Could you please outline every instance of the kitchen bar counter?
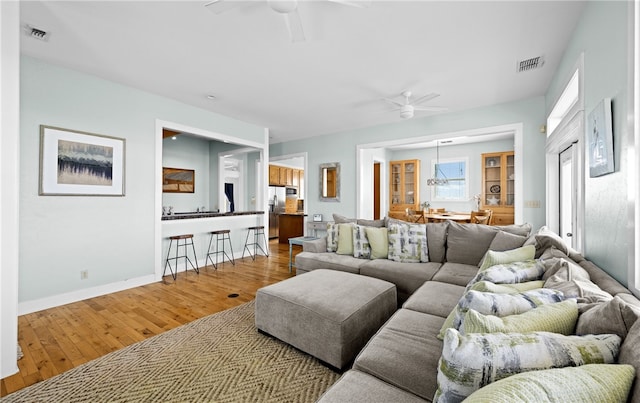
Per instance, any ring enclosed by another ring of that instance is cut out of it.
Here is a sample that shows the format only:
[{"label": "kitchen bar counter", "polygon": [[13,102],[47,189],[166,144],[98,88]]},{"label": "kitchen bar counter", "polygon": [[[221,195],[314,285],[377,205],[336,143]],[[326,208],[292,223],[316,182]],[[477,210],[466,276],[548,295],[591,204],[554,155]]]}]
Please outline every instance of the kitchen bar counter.
[{"label": "kitchen bar counter", "polygon": [[285,244],[289,243],[289,238],[299,237],[304,235],[304,217],[307,215],[303,213],[279,213],[279,243]]},{"label": "kitchen bar counter", "polygon": [[245,211],[243,212],[228,212],[224,213],[214,212],[195,212],[179,213],[175,213],[171,215],[162,215],[162,221],[171,220],[191,219],[198,218],[228,217],[230,216],[257,215],[264,214],[264,211]]}]

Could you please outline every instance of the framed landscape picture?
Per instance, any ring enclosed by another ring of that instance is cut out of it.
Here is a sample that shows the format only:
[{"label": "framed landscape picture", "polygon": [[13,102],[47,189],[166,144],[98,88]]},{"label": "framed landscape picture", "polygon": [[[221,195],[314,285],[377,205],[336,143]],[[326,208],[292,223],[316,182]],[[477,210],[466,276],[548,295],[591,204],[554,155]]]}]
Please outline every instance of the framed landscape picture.
[{"label": "framed landscape picture", "polygon": [[81,195],[104,196],[124,196],[125,144],[125,139],[42,125],[40,125],[40,172],[39,195]]},{"label": "framed landscape picture", "polygon": [[611,112],[611,98],[605,98],[599,103],[589,115],[587,124],[589,164],[590,177],[597,177],[614,172],[613,137]]}]

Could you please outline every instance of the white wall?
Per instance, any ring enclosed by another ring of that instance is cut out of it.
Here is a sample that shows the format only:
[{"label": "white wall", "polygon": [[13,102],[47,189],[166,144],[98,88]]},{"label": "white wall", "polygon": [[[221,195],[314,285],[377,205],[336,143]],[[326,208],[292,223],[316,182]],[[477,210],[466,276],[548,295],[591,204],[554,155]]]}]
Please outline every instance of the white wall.
[{"label": "white wall", "polygon": [[18,220],[19,204],[19,183],[18,179],[19,165],[19,107],[20,103],[19,80],[20,76],[19,43],[20,28],[19,23],[19,2],[2,2],[0,6],[0,144],[0,324],[0,377],[3,378],[17,372],[17,344],[18,264],[18,241],[19,225]]},{"label": "white wall", "polygon": [[184,135],[179,135],[174,141],[170,137],[163,139],[163,150],[162,163],[163,167],[186,169],[193,169],[195,182],[194,189],[194,193],[163,193],[162,197],[163,201],[163,206],[174,206],[174,212],[191,212],[202,206],[208,208],[216,201],[211,201],[209,197],[210,193],[210,162],[209,141],[201,138],[192,137]]},{"label": "white wall", "polygon": [[[634,247],[627,228],[629,220],[627,205],[628,197],[629,163],[626,150],[634,145],[629,143],[627,119],[629,113],[633,113],[627,104],[628,94],[627,70],[629,64],[627,40],[628,20],[628,2],[601,2],[588,2],[551,84],[546,97],[546,108],[548,113],[573,72],[573,68],[580,54],[584,51],[584,91],[585,121],[588,115],[603,98],[608,97],[612,98],[612,117],[613,121],[615,172],[601,177],[589,178],[587,165],[582,168],[586,171],[585,188],[585,256],[601,267],[623,284],[627,284],[627,272],[630,268],[629,255],[629,248]],[[589,161],[585,154],[585,165]]]},{"label": "white wall", "polygon": [[[23,57],[21,66],[20,191],[20,230],[19,312],[27,312],[129,287],[154,280],[155,264],[156,228],[159,222],[156,194],[156,168],[161,165],[161,154],[156,154],[156,121],[175,122],[188,127],[226,134],[260,144],[265,144],[264,129],[259,127],[95,77],[49,64],[29,57]],[[121,197],[38,196],[39,145],[39,128],[42,124],[126,138],[126,195]],[[80,280],[80,270],[89,270],[88,280]]]}]

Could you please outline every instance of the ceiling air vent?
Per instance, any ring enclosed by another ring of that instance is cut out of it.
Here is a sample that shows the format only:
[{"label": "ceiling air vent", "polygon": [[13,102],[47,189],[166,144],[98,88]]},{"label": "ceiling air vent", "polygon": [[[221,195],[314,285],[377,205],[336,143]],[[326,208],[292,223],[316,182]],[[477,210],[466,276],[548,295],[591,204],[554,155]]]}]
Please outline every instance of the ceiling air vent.
[{"label": "ceiling air vent", "polygon": [[36,39],[44,41],[48,41],[50,34],[50,33],[46,31],[32,26],[28,24],[24,26],[24,31],[26,35]]},{"label": "ceiling air vent", "polygon": [[544,65],[544,56],[539,56],[537,57],[531,58],[519,61],[517,67],[517,72],[523,72],[532,70],[540,68]]}]

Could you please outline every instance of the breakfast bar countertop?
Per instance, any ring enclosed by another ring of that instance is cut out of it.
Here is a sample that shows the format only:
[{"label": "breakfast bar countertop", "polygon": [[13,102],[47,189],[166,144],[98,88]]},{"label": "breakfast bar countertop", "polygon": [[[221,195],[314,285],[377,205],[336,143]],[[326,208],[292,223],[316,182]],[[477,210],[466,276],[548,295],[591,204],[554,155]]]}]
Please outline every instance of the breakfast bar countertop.
[{"label": "breakfast bar countertop", "polygon": [[168,220],[178,220],[187,219],[202,218],[223,217],[234,216],[253,215],[257,215],[264,214],[264,211],[241,211],[237,212],[226,212],[222,213],[218,212],[195,212],[175,213],[171,215],[163,215],[162,218],[163,221]]}]

